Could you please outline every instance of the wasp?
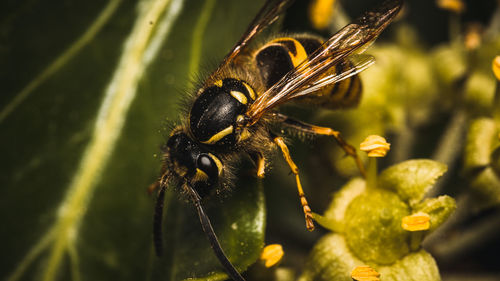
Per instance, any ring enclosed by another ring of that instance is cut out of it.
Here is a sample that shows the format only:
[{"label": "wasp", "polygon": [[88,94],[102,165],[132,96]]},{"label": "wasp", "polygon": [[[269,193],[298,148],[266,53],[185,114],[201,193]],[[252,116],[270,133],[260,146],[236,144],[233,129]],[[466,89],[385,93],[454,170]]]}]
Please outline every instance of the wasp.
[{"label": "wasp", "polygon": [[157,254],[161,255],[162,243],[161,225],[165,190],[171,184],[179,187],[188,197],[196,209],[203,229],[215,254],[232,280],[245,280],[225,255],[203,207],[203,200],[216,190],[232,187],[236,164],[244,158],[252,159],[255,164],[258,178],[264,176],[268,161],[273,151],[280,150],[295,177],[299,197],[308,230],[314,230],[312,214],[301,184],[298,167],[293,161],[283,137],[272,131],[272,127],[286,128],[308,134],[330,136],[353,158],[363,174],[364,169],[355,149],[344,140],[339,132],[330,128],[312,125],[279,113],[278,106],[291,101],[332,109],[356,106],[361,96],[361,83],[357,74],[374,62],[374,57],[361,54],[392,21],[403,5],[402,0],[388,0],[376,8],[367,12],[343,28],[326,41],[318,37],[307,34],[278,37],[269,40],[260,47],[250,43],[259,33],[278,19],[293,0],[268,0],[242,36],[215,71],[206,78],[188,105],[187,114],[180,120],[181,124],[173,129],[163,149],[163,164],[161,176],[152,188],[159,188],[154,219],[154,241]]}]

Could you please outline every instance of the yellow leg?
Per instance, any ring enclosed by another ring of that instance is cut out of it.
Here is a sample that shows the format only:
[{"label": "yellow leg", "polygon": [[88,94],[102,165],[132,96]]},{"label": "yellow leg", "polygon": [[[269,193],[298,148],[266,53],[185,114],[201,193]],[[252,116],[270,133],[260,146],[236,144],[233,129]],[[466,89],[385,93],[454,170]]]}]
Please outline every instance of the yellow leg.
[{"label": "yellow leg", "polygon": [[265,172],[265,158],[261,155],[260,154],[257,163],[257,177],[262,178],[264,178]]},{"label": "yellow leg", "polygon": [[346,142],[341,136],[340,132],[327,127],[323,127],[312,125],[310,125],[310,127],[314,132],[315,133],[321,135],[333,136],[341,148],[345,151],[347,155],[352,156],[355,161],[358,168],[363,177],[366,177],[366,171],[364,166],[361,160],[357,154],[356,149],[351,145]]},{"label": "yellow leg", "polygon": [[293,161],[290,155],[288,148],[284,142],[283,137],[275,137],[273,140],[275,144],[279,147],[282,152],[285,159],[291,169],[292,173],[295,175],[300,201],[305,215],[306,225],[307,229],[310,231],[314,230],[315,226],[314,227],[312,212],[309,206],[302,187],[299,176],[299,169]]},{"label": "yellow leg", "polygon": [[264,178],[265,174],[265,167],[266,161],[265,163],[265,158],[262,153],[256,152],[257,153],[252,153],[250,154],[250,158],[252,159],[256,169],[256,176],[259,178]]},{"label": "yellow leg", "polygon": [[336,141],[341,148],[345,151],[347,155],[353,157],[358,168],[363,177],[366,177],[366,172],[363,164],[361,160],[357,154],[356,149],[351,145],[346,142],[342,137],[340,132],[327,127],[323,127],[309,124],[301,121],[290,118],[287,116],[279,113],[275,113],[276,120],[281,121],[283,125],[294,129],[303,132],[311,134],[319,135],[332,136]]},{"label": "yellow leg", "polygon": [[258,152],[256,152],[250,154],[250,158],[251,158],[255,166],[256,170],[256,176],[259,178],[264,178],[265,174],[266,159],[265,158],[263,154]]}]

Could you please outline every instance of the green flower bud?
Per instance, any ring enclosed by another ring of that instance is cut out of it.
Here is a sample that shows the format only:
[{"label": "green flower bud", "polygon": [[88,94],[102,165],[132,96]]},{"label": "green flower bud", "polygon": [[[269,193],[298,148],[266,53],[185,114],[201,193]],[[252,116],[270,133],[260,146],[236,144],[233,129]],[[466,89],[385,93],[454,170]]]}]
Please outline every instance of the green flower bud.
[{"label": "green flower bud", "polygon": [[456,208],[455,202],[450,196],[442,196],[423,200],[424,195],[447,169],[446,165],[430,160],[409,160],[388,168],[379,175],[376,185],[368,187],[363,179],[353,179],[336,194],[324,216],[315,214],[314,218],[321,225],[337,233],[327,235],[321,239],[313,249],[304,273],[299,280],[351,280],[351,273],[357,267],[367,265],[380,274],[380,280],[440,280],[438,269],[434,260],[429,254],[420,248],[420,244],[426,235],[433,231],[447,219]]},{"label": "green flower bud", "polygon": [[346,240],[350,248],[356,256],[366,262],[375,262],[379,264],[391,264],[409,252],[408,241],[409,233],[401,228],[401,222],[402,218],[410,214],[410,208],[393,192],[380,189],[370,189],[370,190],[355,198],[347,208],[344,221],[345,225],[345,232]]}]

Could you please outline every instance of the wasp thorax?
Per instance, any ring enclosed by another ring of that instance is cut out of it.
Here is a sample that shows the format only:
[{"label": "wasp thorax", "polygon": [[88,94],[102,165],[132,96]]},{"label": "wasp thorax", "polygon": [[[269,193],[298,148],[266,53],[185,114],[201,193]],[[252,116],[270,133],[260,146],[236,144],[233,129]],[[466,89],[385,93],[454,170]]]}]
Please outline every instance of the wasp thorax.
[{"label": "wasp thorax", "polygon": [[227,78],[222,80],[219,80],[212,85],[202,90],[200,95],[195,101],[191,110],[189,122],[191,131],[196,139],[205,144],[212,145],[224,145],[228,146],[236,144],[239,137],[236,128],[237,117],[244,114],[249,104],[252,103],[256,96],[252,88],[244,81],[231,78]]},{"label": "wasp thorax", "polygon": [[208,151],[203,150],[196,142],[189,138],[189,136],[183,132],[172,134],[167,143],[168,154],[168,163],[170,163],[170,168],[174,174],[186,182],[190,183],[198,192],[200,196],[207,195],[218,182],[219,178],[222,174],[223,168],[221,161],[214,155]]}]

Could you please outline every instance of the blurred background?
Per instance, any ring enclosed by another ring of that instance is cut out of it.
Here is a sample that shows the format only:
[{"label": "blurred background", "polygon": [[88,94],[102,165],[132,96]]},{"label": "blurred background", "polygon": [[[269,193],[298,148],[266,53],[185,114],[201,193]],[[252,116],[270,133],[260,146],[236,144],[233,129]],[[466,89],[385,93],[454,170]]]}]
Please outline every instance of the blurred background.
[{"label": "blurred background", "polygon": [[[0,5],[0,130],[1,134],[0,217],[2,222],[0,276],[5,280],[178,280],[193,277],[209,280],[224,280],[221,267],[211,252],[191,204],[173,188],[167,194],[164,226],[166,250],[162,258],[155,257],[152,245],[152,226],[155,196],[147,194],[147,187],[159,177],[162,157],[161,148],[173,124],[178,124],[183,113],[181,101],[195,91],[196,84],[212,71],[244,31],[264,1],[194,0],[146,1],[4,0]],[[498,145],[498,82],[492,72],[492,59],[500,53],[500,3],[494,0],[465,1],[453,4],[408,0],[401,14],[366,52],[375,56],[377,64],[361,74],[364,89],[362,103],[355,109],[333,111],[287,106],[279,109],[301,120],[338,129],[355,148],[369,134],[384,135],[393,146],[387,157],[378,160],[380,170],[407,159],[426,158],[445,163],[449,169],[429,193],[430,197],[446,194],[455,198],[458,208],[444,225],[424,241],[423,246],[435,259],[443,280],[500,280],[500,265],[497,254],[500,249],[500,177]],[[329,231],[319,227],[311,234],[305,228],[294,179],[278,153],[263,181],[255,179],[251,163],[245,161],[238,169],[238,180],[233,190],[213,197],[205,204],[223,245],[238,267],[249,269],[245,276],[250,280],[294,280],[299,277],[316,242]],[[301,179],[313,211],[323,213],[335,192],[350,179],[359,175],[355,165],[331,139],[283,133],[289,137],[292,156],[301,170]],[[332,1],[333,11],[325,27],[315,26],[308,15],[312,1],[296,0],[281,20],[262,35],[258,42],[275,33],[312,33],[327,37],[362,13],[381,1]],[[278,269],[264,269],[257,261],[263,244],[281,243],[286,253]],[[235,229],[234,220],[243,227]]]}]

